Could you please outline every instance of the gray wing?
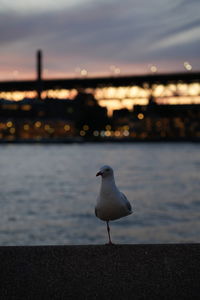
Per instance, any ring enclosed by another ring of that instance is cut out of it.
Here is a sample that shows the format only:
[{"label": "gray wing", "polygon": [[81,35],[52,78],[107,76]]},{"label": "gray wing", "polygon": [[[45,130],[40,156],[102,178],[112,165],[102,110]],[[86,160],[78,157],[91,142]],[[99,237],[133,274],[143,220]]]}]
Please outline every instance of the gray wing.
[{"label": "gray wing", "polygon": [[132,211],[132,207],[126,196],[121,192],[121,195],[124,201],[127,208],[131,213]]}]

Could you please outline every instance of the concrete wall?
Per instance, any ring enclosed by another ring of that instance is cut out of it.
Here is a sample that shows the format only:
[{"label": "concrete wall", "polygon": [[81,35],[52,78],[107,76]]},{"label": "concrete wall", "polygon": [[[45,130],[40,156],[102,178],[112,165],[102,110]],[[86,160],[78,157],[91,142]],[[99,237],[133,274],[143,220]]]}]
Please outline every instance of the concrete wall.
[{"label": "concrete wall", "polygon": [[158,299],[162,300],[167,299],[200,299],[200,244],[170,244],[166,245],[124,245],[106,246],[102,245],[78,246],[49,246],[27,247],[0,247],[0,268],[1,272],[0,287],[0,299],[82,299]]}]

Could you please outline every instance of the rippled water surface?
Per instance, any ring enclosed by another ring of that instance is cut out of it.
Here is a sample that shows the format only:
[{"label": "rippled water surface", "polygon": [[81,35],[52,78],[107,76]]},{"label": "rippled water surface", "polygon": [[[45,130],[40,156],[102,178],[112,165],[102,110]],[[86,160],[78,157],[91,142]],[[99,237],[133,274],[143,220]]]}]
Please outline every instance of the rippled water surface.
[{"label": "rippled water surface", "polygon": [[0,218],[0,245],[9,245],[90,244],[103,243],[107,240],[106,225],[94,216],[94,208],[100,184],[100,178],[95,175],[101,165],[108,164],[114,168],[116,181],[121,190],[125,193],[132,204],[134,211],[132,215],[111,223],[111,234],[115,243],[153,243],[176,242],[200,242],[200,144],[158,144],[143,144],[90,144],[50,145],[0,145],[0,201],[1,205]]}]

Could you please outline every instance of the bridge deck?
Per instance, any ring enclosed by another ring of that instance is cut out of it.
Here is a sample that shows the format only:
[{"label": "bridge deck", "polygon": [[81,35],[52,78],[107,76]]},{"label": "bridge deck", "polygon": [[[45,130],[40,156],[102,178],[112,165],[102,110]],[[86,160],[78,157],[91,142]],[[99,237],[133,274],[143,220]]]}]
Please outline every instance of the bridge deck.
[{"label": "bridge deck", "polygon": [[[187,83],[196,82],[200,82],[200,72],[185,72],[183,73],[161,74],[154,74],[135,76],[127,76],[109,77],[83,78],[61,79],[46,79],[42,80],[42,86],[43,90],[54,89],[58,89],[89,88],[93,88],[105,86],[129,86],[134,85],[143,86],[145,82],[150,85],[156,83],[164,84],[171,83],[176,83],[180,81]],[[0,81],[0,91],[26,91],[37,90],[38,82],[35,80],[26,80],[22,81]]]}]

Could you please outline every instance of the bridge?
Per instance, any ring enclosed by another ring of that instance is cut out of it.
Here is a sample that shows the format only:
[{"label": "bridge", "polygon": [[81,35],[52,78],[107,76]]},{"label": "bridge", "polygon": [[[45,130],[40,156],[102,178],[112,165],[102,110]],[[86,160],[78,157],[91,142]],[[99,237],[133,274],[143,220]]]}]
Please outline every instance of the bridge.
[{"label": "bridge", "polygon": [[73,99],[81,89],[87,92],[92,93],[101,106],[106,106],[110,115],[114,109],[127,108],[132,109],[133,105],[139,104],[144,105],[148,104],[150,99],[154,99],[155,102],[162,104],[200,104],[200,72],[195,72],[187,71],[180,73],[173,73],[163,74],[155,73],[140,75],[119,76],[74,78],[58,79],[42,79],[42,51],[38,50],[36,54],[36,80],[0,81],[0,98],[2,99],[19,101],[25,98],[43,99],[47,98],[58,99]]},{"label": "bridge", "polygon": [[[84,88],[82,89],[90,88],[94,89],[98,88],[107,87],[122,87],[133,86],[144,87],[144,85],[148,85],[150,87],[155,84],[160,84],[164,85],[182,83],[190,84],[193,83],[200,83],[200,72],[185,72],[181,73],[155,74],[138,75],[126,76],[101,77],[89,78],[79,78],[57,79],[41,79],[41,85],[43,90],[66,89],[70,90],[71,89]],[[36,91],[38,88],[38,79],[34,80],[27,80],[5,81],[0,81],[0,92],[21,91]]]}]

